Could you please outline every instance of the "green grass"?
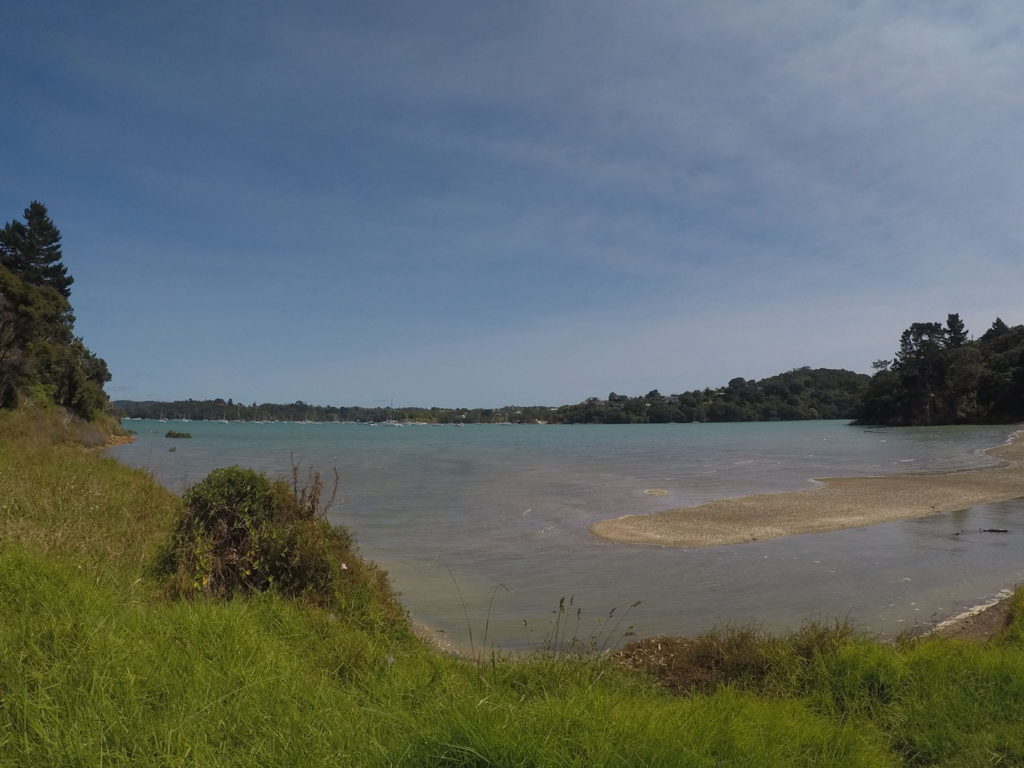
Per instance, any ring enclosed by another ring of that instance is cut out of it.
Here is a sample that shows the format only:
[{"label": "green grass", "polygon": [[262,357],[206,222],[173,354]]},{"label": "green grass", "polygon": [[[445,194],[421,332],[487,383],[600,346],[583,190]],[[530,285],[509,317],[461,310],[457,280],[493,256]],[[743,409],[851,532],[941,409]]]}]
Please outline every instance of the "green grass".
[{"label": "green grass", "polygon": [[169,599],[152,563],[181,515],[181,502],[145,475],[38,432],[28,417],[0,413],[0,766],[873,766],[1024,766],[1024,622],[1019,617],[999,641],[983,645],[937,640],[883,647],[849,631],[815,628],[785,637],[769,637],[750,629],[724,630],[698,639],[688,663],[716,670],[698,691],[676,696],[647,676],[617,667],[604,658],[542,655],[517,660],[491,655],[478,662],[446,656],[416,640],[401,620],[366,623],[269,592],[231,601]]}]

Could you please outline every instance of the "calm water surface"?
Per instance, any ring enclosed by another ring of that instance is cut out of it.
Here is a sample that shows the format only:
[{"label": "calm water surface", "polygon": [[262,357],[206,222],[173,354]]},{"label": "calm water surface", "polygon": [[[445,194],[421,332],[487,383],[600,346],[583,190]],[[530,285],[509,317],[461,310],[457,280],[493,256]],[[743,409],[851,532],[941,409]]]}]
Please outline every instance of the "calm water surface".
[{"label": "calm water surface", "polygon": [[[607,543],[588,534],[588,525],[617,515],[650,512],[729,496],[810,488],[817,477],[930,472],[995,464],[982,450],[1007,440],[1011,427],[965,427],[869,430],[833,421],[678,425],[396,427],[347,424],[273,424],[132,421],[138,441],[108,451],[123,463],[148,469],[165,485],[179,491],[217,467],[239,464],[284,477],[293,457],[326,472],[336,465],[343,475],[339,500],[329,516],[353,530],[363,553],[385,567],[415,619],[464,644],[469,623],[479,641],[493,593],[488,640],[508,649],[532,648],[546,640],[560,599],[572,600],[572,632],[615,646],[630,625],[638,635],[694,633],[722,622],[759,622],[772,629],[796,625],[806,618],[848,617],[870,630],[888,634],[947,617],[1024,578],[1024,501],[980,506],[966,511],[856,529],[704,549],[675,549]],[[194,439],[170,441],[162,437],[169,427],[192,432]],[[982,528],[1007,528],[1007,534],[978,533]]]}]

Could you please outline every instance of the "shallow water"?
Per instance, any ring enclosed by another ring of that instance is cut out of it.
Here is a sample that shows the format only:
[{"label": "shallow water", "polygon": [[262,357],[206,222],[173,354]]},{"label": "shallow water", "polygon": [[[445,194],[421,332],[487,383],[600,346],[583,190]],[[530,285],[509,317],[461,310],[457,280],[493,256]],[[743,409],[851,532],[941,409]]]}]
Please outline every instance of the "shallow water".
[{"label": "shallow water", "polygon": [[[293,457],[324,470],[339,466],[343,487],[330,518],[351,528],[366,555],[386,567],[414,618],[463,644],[471,630],[477,643],[488,623],[488,642],[507,648],[533,648],[550,635],[560,599],[565,597],[570,634],[611,646],[621,643],[629,626],[639,635],[693,633],[720,623],[758,621],[771,628],[791,627],[806,618],[846,617],[873,631],[889,634],[950,615],[1024,578],[1024,530],[1018,530],[1024,501],[980,506],[967,511],[843,531],[693,550],[617,544],[596,539],[586,529],[593,522],[624,514],[651,512],[722,497],[811,487],[815,477],[937,471],[995,464],[983,449],[1006,441],[1010,427],[968,427],[868,430],[836,421],[681,425],[395,427],[346,424],[238,424],[127,422],[138,434],[137,442],[108,451],[126,464],[148,468],[163,483],[178,491],[215,467],[238,464],[284,476]],[[194,439],[170,441],[161,437],[169,427],[192,432]],[[981,528],[1008,528],[1007,534],[976,533]]]}]

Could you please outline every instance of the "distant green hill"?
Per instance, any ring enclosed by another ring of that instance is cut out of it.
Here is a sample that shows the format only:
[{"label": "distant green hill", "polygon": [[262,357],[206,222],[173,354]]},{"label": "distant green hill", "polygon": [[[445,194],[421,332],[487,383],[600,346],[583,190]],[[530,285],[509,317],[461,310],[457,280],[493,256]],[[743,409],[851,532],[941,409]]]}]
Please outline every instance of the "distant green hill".
[{"label": "distant green hill", "polygon": [[663,396],[655,389],[643,396],[632,397],[610,393],[606,399],[590,398],[580,404],[559,406],[509,406],[491,409],[450,409],[433,407],[367,408],[352,406],[313,406],[299,401],[290,404],[256,403],[245,405],[229,399],[165,401],[113,401],[112,406],[125,417],[252,421],[259,420],[288,421],[382,421],[389,418],[430,423],[654,423],[704,421],[754,421],[852,418],[870,377],[844,370],[803,367],[758,381],[735,378],[724,387]]},{"label": "distant green hill", "polygon": [[631,397],[610,393],[606,400],[592,398],[582,403],[559,408],[553,421],[568,423],[638,423],[759,421],[851,418],[870,377],[846,370],[803,367],[760,380],[732,379],[726,387],[690,391],[675,395],[663,396],[656,389],[641,397]]}]

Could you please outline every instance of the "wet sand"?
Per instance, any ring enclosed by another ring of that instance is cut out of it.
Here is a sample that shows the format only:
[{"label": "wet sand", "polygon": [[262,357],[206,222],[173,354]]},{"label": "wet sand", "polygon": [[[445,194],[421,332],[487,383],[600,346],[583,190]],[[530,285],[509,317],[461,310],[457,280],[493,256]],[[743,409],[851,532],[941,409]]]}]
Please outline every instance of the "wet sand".
[{"label": "wet sand", "polygon": [[798,492],[763,494],[717,500],[700,505],[643,515],[628,515],[594,524],[589,528],[595,535],[612,541],[676,547],[706,547],[856,527],[964,509],[977,505],[1024,497],[1024,440],[1018,430],[1009,443],[987,450],[988,454],[999,459],[1001,464],[995,467],[938,474],[826,478],[819,479],[820,487]]}]

